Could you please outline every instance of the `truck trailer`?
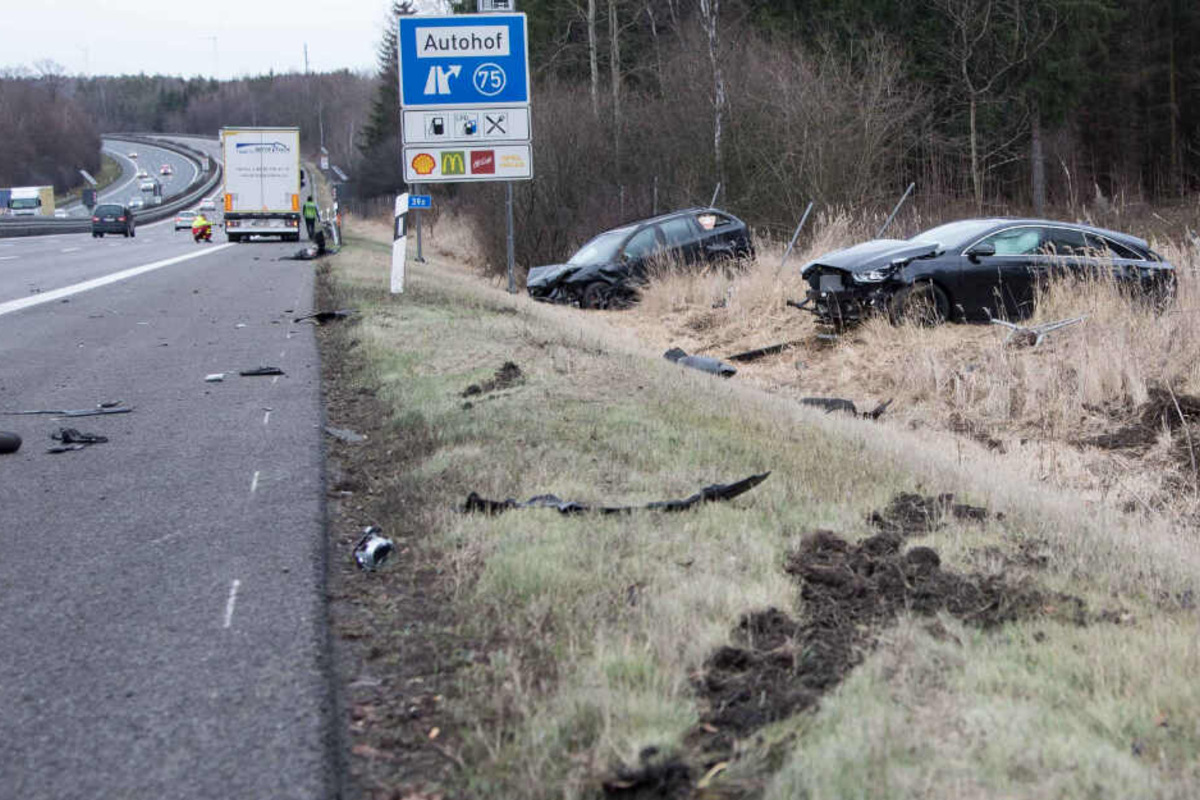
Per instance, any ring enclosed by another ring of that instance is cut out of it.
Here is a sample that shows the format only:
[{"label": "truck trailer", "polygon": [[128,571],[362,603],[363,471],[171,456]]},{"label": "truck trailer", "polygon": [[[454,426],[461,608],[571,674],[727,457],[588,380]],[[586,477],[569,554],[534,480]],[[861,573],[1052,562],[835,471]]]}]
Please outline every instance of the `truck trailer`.
[{"label": "truck trailer", "polygon": [[224,165],[224,225],[228,241],[238,242],[254,235],[280,236],[284,241],[298,241],[300,237],[301,209],[301,177],[299,128],[285,128],[222,128],[221,136]]}]

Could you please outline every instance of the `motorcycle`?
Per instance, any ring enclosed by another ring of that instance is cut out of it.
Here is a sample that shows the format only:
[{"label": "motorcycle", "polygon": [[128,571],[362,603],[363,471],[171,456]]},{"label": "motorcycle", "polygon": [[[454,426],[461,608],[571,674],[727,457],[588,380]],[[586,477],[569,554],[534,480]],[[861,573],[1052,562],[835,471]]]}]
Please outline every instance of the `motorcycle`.
[{"label": "motorcycle", "polygon": [[193,237],[194,241],[198,243],[202,241],[212,242],[212,225],[205,225],[200,227],[196,227],[192,229]]}]

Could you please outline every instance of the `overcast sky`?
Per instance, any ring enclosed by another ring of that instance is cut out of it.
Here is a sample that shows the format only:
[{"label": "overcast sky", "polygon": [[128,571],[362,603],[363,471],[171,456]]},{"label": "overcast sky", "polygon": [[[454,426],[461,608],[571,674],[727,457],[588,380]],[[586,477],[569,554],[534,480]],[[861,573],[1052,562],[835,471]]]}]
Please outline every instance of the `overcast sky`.
[{"label": "overcast sky", "polygon": [[[157,0],[0,0],[0,68],[33,68],[34,63],[48,58],[63,66],[67,74],[156,74],[229,77],[304,70],[304,46],[307,42],[310,69],[320,72],[344,68],[373,71],[376,67],[376,51],[391,4],[389,0],[213,0],[166,2]],[[428,13],[437,13],[441,0],[417,0]]]}]

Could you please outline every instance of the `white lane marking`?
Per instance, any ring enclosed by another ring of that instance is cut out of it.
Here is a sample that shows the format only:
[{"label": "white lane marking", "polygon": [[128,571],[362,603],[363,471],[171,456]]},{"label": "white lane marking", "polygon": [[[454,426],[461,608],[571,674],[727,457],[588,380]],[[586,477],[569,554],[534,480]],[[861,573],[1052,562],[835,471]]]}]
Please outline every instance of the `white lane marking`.
[{"label": "white lane marking", "polygon": [[83,248],[77,247],[72,247],[70,248],[65,248],[60,250],[60,253],[69,253],[78,251]]},{"label": "white lane marking", "polygon": [[232,620],[238,592],[241,583],[239,579],[234,579],[231,584],[225,610],[223,628],[227,629],[231,627]]},{"label": "white lane marking", "polygon": [[255,493],[257,489],[260,475],[260,471],[255,471],[253,475],[250,490],[251,493]]},{"label": "white lane marking", "polygon": [[272,381],[272,385],[273,385],[277,384],[279,377],[280,376],[275,376]]},{"label": "white lane marking", "polygon": [[37,305],[54,301],[140,275],[185,261],[221,251],[234,245],[224,244],[114,273],[84,282],[38,294],[31,297],[0,303],[0,316]]},{"label": "white lane marking", "polygon": [[266,410],[263,420],[263,424],[266,425],[269,423],[271,412],[270,410]]},{"label": "white lane marking", "polygon": [[0,256],[0,261],[13,260],[15,260],[19,258],[18,256]]}]

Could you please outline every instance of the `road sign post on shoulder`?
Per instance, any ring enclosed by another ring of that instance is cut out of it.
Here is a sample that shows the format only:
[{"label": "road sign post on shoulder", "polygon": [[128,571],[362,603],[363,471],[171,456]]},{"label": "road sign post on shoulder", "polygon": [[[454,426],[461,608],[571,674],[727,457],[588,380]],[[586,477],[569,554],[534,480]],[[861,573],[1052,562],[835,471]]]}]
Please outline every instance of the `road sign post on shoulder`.
[{"label": "road sign post on shoulder", "polygon": [[405,193],[396,197],[394,212],[394,223],[390,288],[391,294],[403,294],[407,238],[407,215],[409,207],[409,195]]},{"label": "road sign post on shoulder", "polygon": [[408,194],[408,209],[428,209],[432,207],[431,197],[430,195]]}]

